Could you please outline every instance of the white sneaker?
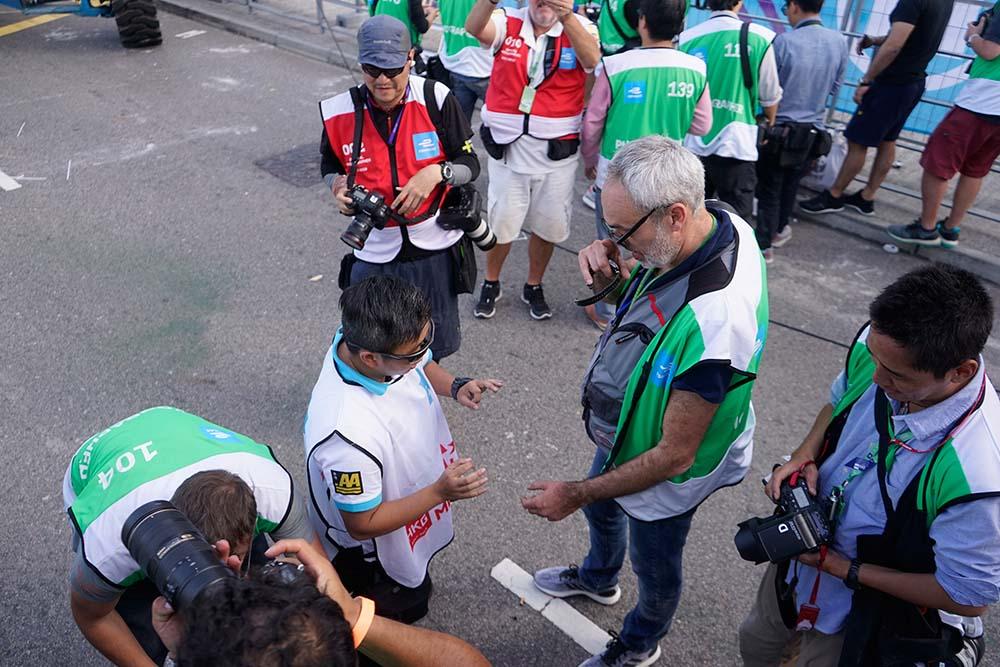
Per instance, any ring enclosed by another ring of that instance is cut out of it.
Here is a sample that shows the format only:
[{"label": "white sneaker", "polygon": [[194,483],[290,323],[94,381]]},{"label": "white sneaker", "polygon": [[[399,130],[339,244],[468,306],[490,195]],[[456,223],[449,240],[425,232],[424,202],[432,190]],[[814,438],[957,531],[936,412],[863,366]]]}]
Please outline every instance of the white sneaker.
[{"label": "white sneaker", "polygon": [[781,232],[777,233],[772,237],[771,244],[772,247],[782,247],[792,238],[792,229],[789,223]]},{"label": "white sneaker", "polygon": [[581,197],[581,199],[585,206],[586,206],[592,210],[596,210],[595,193],[595,185],[591,184]]}]

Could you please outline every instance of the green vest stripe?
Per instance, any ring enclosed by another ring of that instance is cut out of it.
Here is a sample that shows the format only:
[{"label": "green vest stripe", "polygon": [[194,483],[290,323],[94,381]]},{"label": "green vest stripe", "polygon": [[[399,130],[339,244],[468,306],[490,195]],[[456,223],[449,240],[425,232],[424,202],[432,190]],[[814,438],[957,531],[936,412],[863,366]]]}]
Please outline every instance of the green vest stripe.
[{"label": "green vest stripe", "polygon": [[414,27],[410,17],[408,4],[407,0],[370,0],[369,7],[369,12],[370,16],[383,15],[391,16],[401,21],[408,29],[410,33],[412,46],[420,46],[422,35]]},{"label": "green vest stripe", "polygon": [[464,30],[465,20],[477,0],[449,0],[439,4],[441,15],[442,30],[445,47],[445,55],[453,57],[466,48],[483,48],[477,39]]},{"label": "green vest stripe", "polygon": [[609,55],[620,51],[626,46],[626,40],[638,40],[638,32],[630,26],[625,16],[625,8],[626,0],[603,0],[600,15],[598,21],[598,29],[602,52]]}]

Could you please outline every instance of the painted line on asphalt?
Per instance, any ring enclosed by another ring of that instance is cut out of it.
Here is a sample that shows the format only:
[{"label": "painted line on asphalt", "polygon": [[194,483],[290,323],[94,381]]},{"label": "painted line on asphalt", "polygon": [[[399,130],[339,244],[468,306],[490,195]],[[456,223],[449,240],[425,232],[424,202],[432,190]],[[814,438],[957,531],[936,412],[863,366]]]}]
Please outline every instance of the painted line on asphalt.
[{"label": "painted line on asphalt", "polygon": [[596,654],[602,652],[610,639],[610,635],[562,599],[545,594],[534,586],[531,574],[506,557],[492,568],[491,576],[506,588],[512,592],[525,604],[539,612],[589,653]]},{"label": "painted line on asphalt", "polygon": [[7,191],[15,190],[21,187],[22,185],[2,171],[0,171],[0,189]]},{"label": "painted line on asphalt", "polygon": [[189,31],[183,32],[175,35],[176,38],[184,39],[188,39],[197,36],[202,35],[207,33],[203,30],[191,30]]},{"label": "painted line on asphalt", "polygon": [[16,32],[63,18],[65,18],[66,14],[49,14],[35,17],[5,26],[0,27],[0,37],[2,37]]}]

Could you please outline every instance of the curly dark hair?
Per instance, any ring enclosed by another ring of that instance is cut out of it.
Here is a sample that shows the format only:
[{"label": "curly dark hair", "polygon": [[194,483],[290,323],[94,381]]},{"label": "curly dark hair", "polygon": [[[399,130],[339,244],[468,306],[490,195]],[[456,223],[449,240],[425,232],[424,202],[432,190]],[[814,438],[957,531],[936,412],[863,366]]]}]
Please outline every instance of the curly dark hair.
[{"label": "curly dark hair", "polygon": [[185,614],[185,635],[177,654],[177,664],[186,667],[237,667],[245,665],[257,667],[356,667],[358,662],[350,628],[340,607],[307,580],[290,583],[273,583],[265,579],[228,579],[208,594],[201,595]]}]

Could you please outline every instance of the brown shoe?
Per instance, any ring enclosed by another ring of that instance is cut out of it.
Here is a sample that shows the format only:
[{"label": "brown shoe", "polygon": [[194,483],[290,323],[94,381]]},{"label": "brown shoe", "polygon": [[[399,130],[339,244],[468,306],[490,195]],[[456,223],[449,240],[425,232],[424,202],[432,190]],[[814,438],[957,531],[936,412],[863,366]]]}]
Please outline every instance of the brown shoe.
[{"label": "brown shoe", "polygon": [[608,325],[608,321],[598,316],[595,305],[592,304],[584,307],[584,311],[588,318],[600,331],[604,331]]}]

